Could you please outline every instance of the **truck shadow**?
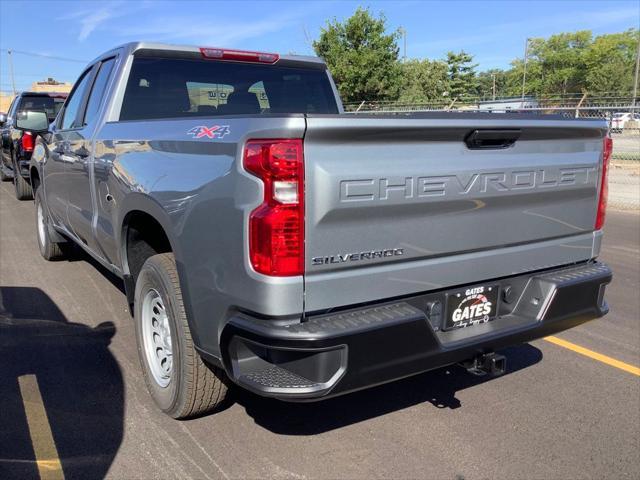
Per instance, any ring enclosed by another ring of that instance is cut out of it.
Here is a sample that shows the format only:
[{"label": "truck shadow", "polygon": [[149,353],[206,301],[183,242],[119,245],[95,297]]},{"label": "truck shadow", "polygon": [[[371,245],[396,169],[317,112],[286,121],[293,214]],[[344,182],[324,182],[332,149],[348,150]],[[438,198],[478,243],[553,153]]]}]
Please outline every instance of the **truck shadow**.
[{"label": "truck shadow", "polygon": [[[463,406],[456,396],[457,392],[492,380],[491,378],[473,376],[458,366],[450,366],[391,383],[320,402],[306,403],[291,403],[262,398],[248,392],[236,389],[236,400],[254,420],[259,425],[275,433],[287,435],[313,435],[336,429],[427,402],[438,408],[447,409],[455,409]],[[507,375],[535,364],[542,359],[542,352],[529,343],[504,349],[499,352],[506,356],[509,363]]]},{"label": "truck shadow", "polygon": [[125,294],[124,281],[106,268],[82,249],[82,248],[70,242],[65,244],[63,250],[64,254],[64,258],[55,261],[67,262],[71,263],[78,262],[85,262],[91,265],[102,274],[105,279],[107,280],[124,294]]},{"label": "truck shadow", "polygon": [[[105,322],[93,328],[82,324],[70,323],[49,296],[40,289],[31,287],[0,287],[0,423],[2,430],[0,437],[0,478],[15,478],[26,479],[39,477],[37,461],[47,460],[40,467],[55,470],[55,454],[46,431],[49,426],[65,478],[104,478],[121,444],[123,436],[124,390],[122,371],[108,348],[116,329],[112,322]],[[47,419],[37,417],[43,406]],[[40,453],[37,459],[36,448]]]}]

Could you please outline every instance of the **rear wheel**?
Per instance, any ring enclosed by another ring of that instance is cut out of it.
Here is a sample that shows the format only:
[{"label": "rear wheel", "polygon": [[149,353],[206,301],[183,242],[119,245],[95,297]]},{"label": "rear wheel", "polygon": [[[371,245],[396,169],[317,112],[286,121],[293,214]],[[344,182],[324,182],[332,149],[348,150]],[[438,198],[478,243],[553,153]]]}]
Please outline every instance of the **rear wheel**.
[{"label": "rear wheel", "polygon": [[136,282],[134,312],[135,326],[139,357],[149,392],[160,409],[172,417],[179,419],[192,417],[211,412],[225,403],[228,395],[227,380],[224,371],[217,367],[205,364],[194,347],[183,303],[174,256],[170,253],[156,254],[147,259],[140,272]]},{"label": "rear wheel", "polygon": [[43,258],[47,260],[53,260],[61,258],[64,256],[59,243],[56,243],[51,240],[49,233],[49,219],[46,207],[42,201],[42,188],[38,188],[35,195],[36,219],[36,227],[39,250]]},{"label": "rear wheel", "polygon": [[13,165],[13,181],[15,189],[15,195],[18,200],[28,200],[33,199],[33,191],[31,185],[20,173],[18,167],[17,162],[14,158]]}]

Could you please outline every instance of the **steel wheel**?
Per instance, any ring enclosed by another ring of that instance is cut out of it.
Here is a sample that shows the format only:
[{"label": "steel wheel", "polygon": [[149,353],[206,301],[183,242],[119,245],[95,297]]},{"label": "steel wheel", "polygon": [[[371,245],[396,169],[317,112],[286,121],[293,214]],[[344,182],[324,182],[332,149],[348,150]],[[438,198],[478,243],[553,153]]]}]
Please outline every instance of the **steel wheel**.
[{"label": "steel wheel", "polygon": [[229,394],[225,372],[219,367],[205,363],[195,347],[184,307],[175,258],[172,253],[161,253],[147,258],[139,272],[136,281],[134,299],[134,322],[137,347],[145,383],[153,399],[161,410],[174,418],[189,418],[212,412],[224,405]]},{"label": "steel wheel", "polygon": [[160,387],[164,388],[168,386],[171,380],[173,363],[172,352],[171,333],[166,309],[160,294],[154,289],[150,289],[146,294],[143,301],[141,314],[142,320],[142,334],[145,353],[146,358],[149,369],[155,381]]},{"label": "steel wheel", "polygon": [[44,246],[46,243],[45,230],[46,226],[44,222],[44,216],[42,204],[38,201],[37,210],[37,222],[38,238],[41,246]]}]

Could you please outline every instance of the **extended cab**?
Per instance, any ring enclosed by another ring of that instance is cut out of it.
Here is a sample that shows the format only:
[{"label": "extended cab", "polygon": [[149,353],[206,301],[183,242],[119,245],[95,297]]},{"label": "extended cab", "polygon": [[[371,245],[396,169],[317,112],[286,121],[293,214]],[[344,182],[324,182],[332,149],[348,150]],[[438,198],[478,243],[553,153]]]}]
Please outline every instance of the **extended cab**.
[{"label": "extended cab", "polygon": [[[11,104],[8,114],[3,120],[0,129],[2,148],[0,158],[0,180],[4,181],[12,179],[14,184],[16,198],[20,200],[27,200],[32,198],[32,190],[29,180],[29,162],[34,146],[36,136],[41,132],[47,130],[50,121],[54,119],[65,101],[67,95],[63,93],[41,92],[22,92],[15,97]],[[46,116],[46,122],[38,122],[39,116]]]},{"label": "extended cab", "polygon": [[607,195],[607,166],[612,147],[605,122],[530,114],[438,113],[387,115],[346,115],[324,62],[317,58],[134,42],[109,51],[92,62],[82,74],[49,132],[38,139],[31,164],[40,251],[47,260],[62,255],[61,242],[73,241],[122,279],[133,311],[139,355],[149,391],[160,408],[177,419],[213,410],[225,400],[229,381],[261,395],[292,400],[322,399],[455,363],[463,363],[471,372],[503,374],[506,360],[495,350],[564,330],[608,313],[604,292],[612,276],[610,269],[598,261]]}]

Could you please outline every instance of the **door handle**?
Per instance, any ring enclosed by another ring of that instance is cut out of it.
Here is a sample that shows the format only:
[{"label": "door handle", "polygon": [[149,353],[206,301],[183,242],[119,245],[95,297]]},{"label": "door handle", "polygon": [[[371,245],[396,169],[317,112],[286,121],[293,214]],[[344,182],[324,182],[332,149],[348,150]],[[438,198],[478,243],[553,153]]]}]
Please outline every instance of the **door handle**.
[{"label": "door handle", "polygon": [[521,134],[521,129],[487,129],[485,130],[472,130],[465,138],[465,143],[469,149],[504,149],[513,145],[519,138]]},{"label": "door handle", "polygon": [[90,154],[90,152],[86,147],[82,146],[81,147],[74,151],[73,153],[79,157],[85,159],[83,158],[87,158]]},{"label": "door handle", "polygon": [[55,142],[55,146],[52,152],[55,153],[62,155],[70,151],[70,142],[66,140],[60,140],[62,141]]}]

